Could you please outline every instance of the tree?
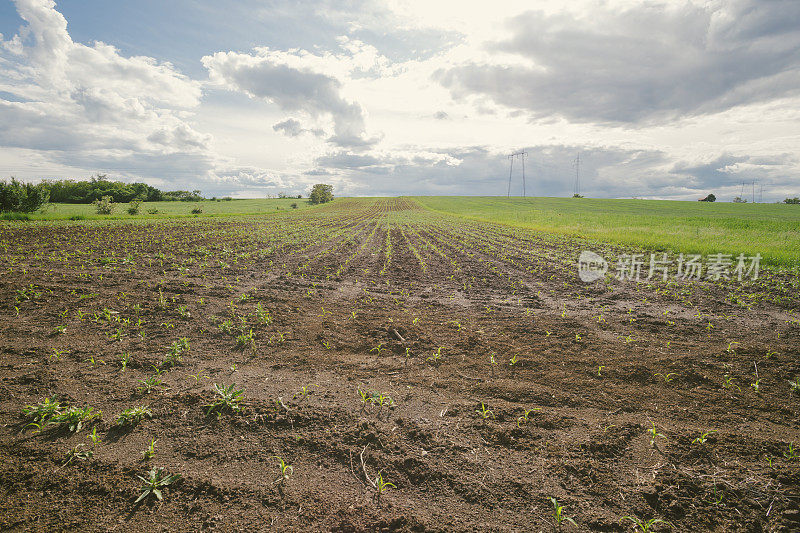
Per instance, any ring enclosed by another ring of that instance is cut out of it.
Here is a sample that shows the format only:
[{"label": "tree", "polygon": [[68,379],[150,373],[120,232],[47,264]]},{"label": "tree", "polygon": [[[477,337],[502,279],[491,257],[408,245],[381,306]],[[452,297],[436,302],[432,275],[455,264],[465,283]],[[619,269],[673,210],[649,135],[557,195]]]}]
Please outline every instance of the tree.
[{"label": "tree", "polygon": [[10,182],[0,181],[0,212],[5,212],[9,211],[16,212],[30,213],[38,210],[48,203],[49,199],[49,191],[43,184],[35,185],[28,183],[23,183],[18,181],[12,177]]},{"label": "tree", "polygon": [[742,198],[743,197],[736,196],[733,200],[734,203],[747,203],[747,200]]},{"label": "tree", "polygon": [[312,204],[319,204],[328,202],[333,200],[333,186],[328,184],[317,184],[314,185],[310,194],[309,198]]},{"label": "tree", "polygon": [[699,200],[699,201],[704,202],[715,202],[716,198],[714,194],[713,193],[708,195],[704,198]]},{"label": "tree", "polygon": [[783,203],[788,204],[800,204],[800,198],[796,197],[792,198],[786,198],[783,202]]}]

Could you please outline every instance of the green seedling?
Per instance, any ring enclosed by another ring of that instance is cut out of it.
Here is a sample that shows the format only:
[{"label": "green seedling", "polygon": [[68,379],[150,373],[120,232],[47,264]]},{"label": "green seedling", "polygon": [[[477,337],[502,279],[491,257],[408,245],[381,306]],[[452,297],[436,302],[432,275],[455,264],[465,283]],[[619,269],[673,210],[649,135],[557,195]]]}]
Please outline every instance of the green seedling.
[{"label": "green seedling", "polygon": [[603,365],[599,365],[597,371],[597,376],[600,377],[601,377],[601,374],[602,370],[607,366]]},{"label": "green seedling", "polygon": [[430,357],[426,358],[426,361],[431,363],[435,365],[440,363],[441,361],[441,351],[442,347],[438,347],[436,351],[434,351],[432,355]]},{"label": "green seedling", "polygon": [[306,386],[301,386],[301,390],[293,396],[293,399],[299,397],[302,402],[303,399],[307,399],[308,396],[314,392],[311,389],[311,387],[319,387],[315,384],[311,384]]},{"label": "green seedling", "polygon": [[252,329],[248,329],[250,330],[246,333],[242,333],[236,337],[236,343],[237,347],[243,348],[248,345],[254,345],[255,335]]},{"label": "green seedling", "polygon": [[144,418],[152,418],[152,411],[146,406],[136,406],[136,407],[125,409],[119,414],[116,420],[116,425],[123,427],[128,427],[136,425]]},{"label": "green seedling", "polygon": [[151,495],[155,495],[158,500],[163,500],[162,489],[180,480],[182,476],[179,474],[167,474],[163,468],[154,468],[149,471],[147,478],[141,476],[137,476],[145,485],[140,489],[143,491],[134,503],[138,503]]},{"label": "green seedling", "polygon": [[476,413],[480,415],[483,420],[490,418],[491,416],[494,420],[495,416],[492,410],[488,409],[482,401],[481,403],[481,407],[480,409],[476,409]]},{"label": "green seedling", "polygon": [[143,461],[147,462],[155,456],[156,452],[156,445],[157,439],[151,439],[149,443],[147,448],[142,452]]},{"label": "green seedling", "polygon": [[518,357],[515,353],[509,361],[509,366],[515,366],[518,362]]},{"label": "green seedling", "polygon": [[102,411],[94,412],[93,408],[87,406],[82,408],[71,407],[66,410],[53,415],[50,420],[49,424],[65,426],[70,432],[75,433],[79,432],[85,424],[101,416]]},{"label": "green seedling", "polygon": [[651,421],[652,428],[648,429],[648,433],[650,434],[651,444],[651,448],[655,446],[656,439],[659,437],[666,439],[665,435],[658,433],[656,428],[654,422]]},{"label": "green seedling", "polygon": [[784,452],[783,451],[783,456],[789,461],[793,461],[797,459],[799,456],[792,442],[788,446],[788,451]]},{"label": "green seedling", "polygon": [[557,499],[553,497],[550,497],[550,500],[553,506],[553,514],[554,522],[557,528],[561,527],[562,523],[567,522],[571,524],[576,527],[578,527],[576,522],[572,518],[565,515],[563,511],[564,507],[558,503]]},{"label": "green seedling", "polygon": [[661,523],[668,524],[666,521],[656,518],[651,519],[647,521],[644,521],[634,516],[625,516],[621,519],[623,520],[627,519],[634,523],[634,527],[639,530],[643,533],[649,533],[653,525]]},{"label": "green seedling", "polygon": [[727,374],[726,373],[723,377],[723,388],[728,389],[735,387],[739,390],[741,391],[740,387],[733,382],[734,380],[735,379],[731,376]]},{"label": "green seedling", "polygon": [[212,412],[216,412],[219,418],[224,411],[235,412],[240,412],[244,407],[241,405],[244,389],[235,390],[235,382],[227,386],[214,383],[214,390],[217,397],[208,404],[204,405],[207,409],[206,416],[210,415]]},{"label": "green seedling", "polygon": [[138,391],[143,393],[148,394],[159,387],[163,384],[163,379],[160,378],[160,371],[156,368],[156,374],[139,381],[141,384],[137,389]]},{"label": "green seedling", "polygon": [[67,458],[66,462],[61,466],[64,467],[68,465],[72,462],[76,460],[88,460],[92,458],[94,454],[93,450],[84,450],[84,444],[78,444],[67,453]]},{"label": "green seedling", "polygon": [[379,356],[384,349],[383,346],[384,343],[379,343],[377,346],[370,349],[370,352],[377,352]]},{"label": "green seedling", "polygon": [[288,481],[293,473],[293,467],[290,465],[285,463],[284,459],[278,456],[273,456],[273,458],[278,460],[279,464],[280,476],[273,482],[282,484]]},{"label": "green seedling", "polygon": [[800,393],[800,377],[796,377],[794,381],[789,380],[788,382],[790,385],[791,391],[796,393]]},{"label": "green seedling", "polygon": [[375,480],[375,487],[377,491],[376,495],[380,495],[387,491],[390,487],[393,488],[397,488],[395,484],[385,481],[382,476],[382,472],[379,472]]},{"label": "green seedling", "polygon": [[673,377],[677,375],[676,373],[669,373],[665,374],[661,373],[656,373],[655,376],[661,376],[663,379],[665,383],[670,383],[675,378]]},{"label": "green seedling", "polygon": [[709,435],[717,431],[718,430],[712,430],[705,432],[701,432],[701,435],[693,440],[691,444],[698,444],[702,445],[706,443]]},{"label": "green seedling", "polygon": [[754,392],[759,393],[760,391],[761,386],[760,383],[761,379],[757,379],[752,383],[751,384],[752,389],[753,387]]},{"label": "green seedling", "polygon": [[61,412],[62,406],[55,396],[51,398],[45,398],[36,405],[26,405],[23,409],[23,415],[33,420],[26,426],[32,426],[40,431],[49,422],[51,418]]},{"label": "green seedling", "polygon": [[122,373],[126,370],[127,366],[131,359],[131,358],[130,354],[126,352],[121,355],[119,361],[120,363]]},{"label": "green seedling", "polygon": [[532,412],[541,410],[541,408],[534,408],[530,409],[526,409],[524,410],[524,414],[517,418],[517,427],[520,427],[522,423],[527,422],[529,421],[529,417]]}]

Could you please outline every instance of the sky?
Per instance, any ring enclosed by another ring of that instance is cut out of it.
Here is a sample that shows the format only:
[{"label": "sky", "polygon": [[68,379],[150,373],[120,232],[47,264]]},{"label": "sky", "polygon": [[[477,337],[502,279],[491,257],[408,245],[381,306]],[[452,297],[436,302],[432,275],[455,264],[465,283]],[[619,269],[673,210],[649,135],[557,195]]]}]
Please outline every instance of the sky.
[{"label": "sky", "polygon": [[280,193],[306,195],[314,183],[331,183],[338,196],[451,195],[506,195],[522,195],[521,161],[510,168],[509,153],[525,151],[526,193],[530,196],[570,196],[574,192],[577,166],[581,194],[592,197],[695,200],[713,192],[723,202],[742,194],[769,202],[800,195],[800,6],[799,0],[563,1],[372,0],[216,1],[0,0],[0,179],[86,178],[98,172],[123,181],[143,181],[165,190],[200,189],[207,195],[257,198]]}]

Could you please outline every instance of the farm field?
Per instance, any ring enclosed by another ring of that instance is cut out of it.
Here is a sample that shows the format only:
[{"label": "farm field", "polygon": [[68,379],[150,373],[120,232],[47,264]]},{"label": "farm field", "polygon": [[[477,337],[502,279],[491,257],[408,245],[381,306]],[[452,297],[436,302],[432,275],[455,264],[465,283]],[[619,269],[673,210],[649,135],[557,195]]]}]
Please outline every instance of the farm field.
[{"label": "farm field", "polygon": [[617,199],[458,197],[418,197],[417,201],[426,207],[436,211],[532,229],[655,249],[671,249],[676,252],[709,254],[713,253],[748,254],[760,252],[765,263],[780,267],[797,269],[800,264],[800,209],[797,205],[775,204],[742,204],[718,202],[713,203],[677,201]]},{"label": "farm field", "polygon": [[[112,215],[97,215],[94,204],[78,204],[56,203],[48,204],[44,210],[26,215],[33,220],[67,220],[73,217],[82,217],[88,220],[109,220],[154,219],[184,217],[206,217],[257,214],[270,214],[282,210],[302,209],[311,206],[307,199],[277,198],[273,199],[238,199],[226,201],[207,200],[198,202],[171,201],[147,202],[141,204],[139,214],[131,216],[127,213],[128,203],[117,203]],[[198,206],[202,211],[198,216],[191,212]],[[292,208],[292,204],[296,204],[296,208]],[[151,214],[151,210],[157,211]]]},{"label": "farm field", "polygon": [[[590,249],[609,259],[641,249],[448,214],[447,199],[342,199],[313,209],[289,210],[271,215],[115,221],[0,223],[0,530],[152,531],[247,530],[302,531],[554,531],[554,500],[576,524],[562,523],[562,531],[634,531],[632,518],[662,520],[651,531],[798,531],[800,524],[800,286],[796,272],[767,269],[754,281],[603,280],[588,284],[578,280],[577,256]],[[163,501],[142,494],[142,481],[154,467],[183,477],[163,489]],[[155,438],[151,458],[142,456]]]}]

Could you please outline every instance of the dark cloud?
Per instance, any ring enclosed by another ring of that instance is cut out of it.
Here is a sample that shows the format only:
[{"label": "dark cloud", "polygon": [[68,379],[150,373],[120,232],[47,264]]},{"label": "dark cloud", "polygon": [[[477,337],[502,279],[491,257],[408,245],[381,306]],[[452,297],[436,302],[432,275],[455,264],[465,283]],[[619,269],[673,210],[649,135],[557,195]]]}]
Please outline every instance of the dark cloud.
[{"label": "dark cloud", "polygon": [[366,146],[376,143],[377,139],[367,139],[363,109],[356,103],[345,100],[340,94],[342,83],[334,77],[305,68],[298,68],[285,64],[268,49],[257,49],[254,55],[231,52],[221,52],[201,58],[209,72],[211,79],[224,84],[231,89],[241,91],[252,97],[261,98],[274,102],[283,110],[293,112],[302,111],[313,117],[330,115],[334,122],[334,134],[328,141],[340,146]]},{"label": "dark cloud", "polygon": [[324,131],[321,129],[314,129],[304,128],[301,122],[292,118],[290,118],[273,125],[273,131],[280,132],[289,137],[296,137],[306,133],[309,133],[319,137],[324,136]]},{"label": "dark cloud", "polygon": [[532,117],[562,116],[580,122],[638,123],[669,120],[677,117],[722,111],[735,106],[800,93],[800,3],[795,0],[742,0],[698,6],[689,3],[674,5],[644,3],[625,9],[602,7],[581,18],[564,14],[548,15],[534,10],[515,17],[509,21],[510,39],[487,44],[487,48],[494,53],[511,53],[524,60],[520,65],[468,63],[438,72],[435,77],[458,99],[477,95],[489,97],[496,103],[528,112]]}]

